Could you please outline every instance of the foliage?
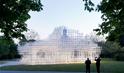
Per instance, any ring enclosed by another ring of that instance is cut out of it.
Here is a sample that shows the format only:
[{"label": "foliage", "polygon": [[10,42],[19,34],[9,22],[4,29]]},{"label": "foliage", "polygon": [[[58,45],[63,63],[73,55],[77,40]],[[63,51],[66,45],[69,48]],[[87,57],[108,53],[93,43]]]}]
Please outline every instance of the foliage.
[{"label": "foliage", "polygon": [[120,42],[120,37],[123,36],[124,36],[124,24],[123,26],[124,22],[124,0],[103,0],[99,6],[98,7],[98,8],[101,12],[102,13],[102,17],[101,17],[103,21],[103,22],[100,26],[99,25],[100,29],[96,29],[97,32],[98,30],[98,34],[107,34],[108,33],[107,41],[108,40],[109,41],[113,41]]},{"label": "foliage", "polygon": [[15,44],[14,43],[13,38],[16,38],[21,39],[26,37],[22,34],[25,31],[27,31],[27,24],[25,22],[30,18],[29,11],[41,11],[42,9],[42,5],[40,0],[0,0],[0,32],[4,34],[3,36],[5,37],[0,37],[0,59],[8,59],[17,58],[21,56],[18,53],[17,49],[17,45]]},{"label": "foliage", "polygon": [[102,57],[111,57],[109,58],[113,57],[114,57],[114,56],[120,48],[118,44],[114,42],[99,42],[98,44],[101,48],[102,49],[101,53]]},{"label": "foliage", "polygon": [[[107,38],[106,36],[107,41],[104,43],[100,43],[98,44],[102,44],[102,55],[110,57],[114,57],[118,60],[124,60],[124,51],[122,50],[124,50],[123,46],[124,48],[124,0],[101,0],[101,2],[99,5],[98,4],[96,9],[94,5],[91,1],[92,0],[83,0],[85,3],[85,10],[88,10],[90,12],[95,10],[99,12],[99,10],[102,14],[101,18],[103,21],[96,30],[95,28],[94,31],[96,31],[98,35],[102,35],[107,34]],[[115,43],[116,42],[118,43]]]},{"label": "foliage", "polygon": [[20,45],[24,45],[29,42],[33,42],[38,39],[39,36],[38,33],[33,30],[29,30],[25,33],[24,34],[25,38],[20,39],[19,43]]},{"label": "foliage", "polygon": [[2,55],[6,55],[9,54],[10,49],[9,51],[8,47],[9,49],[9,45],[6,44],[8,44],[7,40],[4,40],[3,37],[0,37],[0,57],[2,57]]},{"label": "foliage", "polygon": [[25,45],[27,41],[27,39],[23,38],[21,40],[20,38],[19,45]]},{"label": "foliage", "polygon": [[86,3],[84,4],[85,6],[85,10],[88,10],[90,12],[94,10],[94,3],[90,0],[82,0]]},{"label": "foliage", "polygon": [[10,47],[6,45],[1,45],[0,43],[0,58],[4,55],[8,55],[10,50],[8,48]]},{"label": "foliage", "polygon": [[122,61],[123,60],[124,62],[124,47],[120,48],[120,49],[117,54],[115,54],[116,61],[117,60],[121,60]]},{"label": "foliage", "polygon": [[[108,34],[107,38],[106,36],[107,41],[112,41],[121,43],[119,42],[122,40],[121,37],[124,37],[124,0],[102,0],[100,4],[98,5],[97,6],[96,10],[93,4],[92,4],[91,0],[82,0],[85,1],[85,10],[87,10],[91,12],[91,11],[95,10],[99,11],[103,14],[102,15],[101,17],[103,21],[99,26],[99,28],[95,29],[93,29],[99,33],[96,34],[101,35]],[[124,44],[119,44],[122,45],[124,46]]]},{"label": "foliage", "polygon": [[108,58],[115,58],[117,60],[124,60],[124,49],[123,51],[124,47],[122,47],[116,42],[112,42],[108,41],[106,42],[97,42],[98,44],[98,46],[100,46],[102,50],[101,53],[101,57]]},{"label": "foliage", "polygon": [[20,54],[19,56],[17,49],[17,45],[12,42],[14,41],[9,42],[11,41],[4,38],[5,37],[0,37],[0,60],[3,59],[7,59],[20,58]]},{"label": "foliage", "polygon": [[24,36],[22,33],[22,32],[27,31],[27,24],[25,22],[30,18],[29,11],[38,11],[42,10],[42,5],[40,0],[0,0],[0,32],[3,33],[6,39],[19,38],[25,37]]}]

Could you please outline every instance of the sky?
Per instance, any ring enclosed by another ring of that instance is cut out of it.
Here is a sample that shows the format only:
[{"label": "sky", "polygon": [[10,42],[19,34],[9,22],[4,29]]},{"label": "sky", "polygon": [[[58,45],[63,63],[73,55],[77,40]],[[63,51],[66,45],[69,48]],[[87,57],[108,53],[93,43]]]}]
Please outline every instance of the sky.
[{"label": "sky", "polygon": [[[98,23],[99,25],[102,21],[100,17],[101,17],[101,13],[95,12],[93,12],[89,13],[88,11],[84,11],[84,5],[82,1],[83,0],[41,0],[41,2],[43,5],[43,10],[39,12],[32,12],[32,10],[29,14],[31,15],[31,18],[26,22],[28,26],[28,29],[32,29],[33,30],[39,34],[41,39],[47,38],[52,32],[53,32],[54,28],[61,26],[66,26],[68,28],[77,30],[81,33],[85,34],[89,34],[94,31],[92,30],[98,27]],[[98,4],[100,0],[91,0],[95,2],[94,3]]]}]

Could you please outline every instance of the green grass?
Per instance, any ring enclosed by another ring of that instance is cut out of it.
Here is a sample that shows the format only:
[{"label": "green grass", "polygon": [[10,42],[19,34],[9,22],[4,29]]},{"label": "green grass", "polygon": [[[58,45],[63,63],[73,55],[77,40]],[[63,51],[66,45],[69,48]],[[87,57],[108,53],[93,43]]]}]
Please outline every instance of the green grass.
[{"label": "green grass", "polygon": [[[85,64],[79,63],[81,64],[65,64],[51,65],[23,65],[11,66],[1,67],[0,69],[3,70],[10,70],[8,71],[13,70],[19,71],[17,70],[22,71],[59,71],[74,72],[85,72]],[[101,63],[101,72],[108,73],[124,73],[124,61],[117,61],[105,59],[105,61],[104,59]],[[96,72],[96,70],[95,63],[92,63],[91,66],[91,70],[92,72]]]}]

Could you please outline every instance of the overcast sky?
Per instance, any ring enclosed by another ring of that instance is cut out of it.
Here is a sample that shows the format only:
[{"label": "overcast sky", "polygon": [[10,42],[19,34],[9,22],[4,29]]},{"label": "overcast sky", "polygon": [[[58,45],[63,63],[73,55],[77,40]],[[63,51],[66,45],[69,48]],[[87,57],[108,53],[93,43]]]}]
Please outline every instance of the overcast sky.
[{"label": "overcast sky", "polygon": [[[41,39],[46,38],[54,29],[55,28],[61,26],[65,26],[71,29],[73,29],[77,30],[82,33],[87,34],[91,33],[93,30],[93,29],[98,27],[98,24],[102,23],[101,22],[101,17],[100,19],[101,14],[97,12],[92,12],[90,13],[86,11],[84,11],[84,6],[82,0],[41,0],[41,1],[44,6],[43,5],[43,10],[39,12],[30,12],[31,18],[32,19],[29,19],[26,23],[28,24],[28,28],[31,29],[32,29],[37,32],[38,32],[38,35],[39,33]],[[96,3],[99,3],[100,0],[92,0]]]}]

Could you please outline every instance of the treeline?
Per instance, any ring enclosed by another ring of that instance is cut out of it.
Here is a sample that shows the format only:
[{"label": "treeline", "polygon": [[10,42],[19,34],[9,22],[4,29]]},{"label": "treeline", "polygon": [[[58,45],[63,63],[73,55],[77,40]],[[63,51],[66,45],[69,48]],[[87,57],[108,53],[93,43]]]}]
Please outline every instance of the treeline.
[{"label": "treeline", "polygon": [[101,42],[96,42],[98,43],[98,47],[99,45],[102,51],[101,52],[101,57],[106,58],[112,58],[120,61],[124,61],[124,47],[120,46],[120,44],[116,42],[112,42],[108,41],[104,42],[103,41]]},{"label": "treeline", "polygon": [[15,42],[11,40],[11,41],[6,39],[2,36],[0,36],[0,60],[12,59],[19,58],[22,56],[20,55],[19,54],[17,48],[18,46],[14,43]]}]

